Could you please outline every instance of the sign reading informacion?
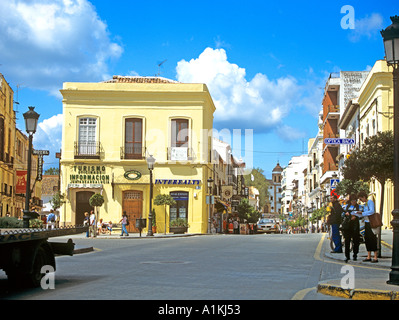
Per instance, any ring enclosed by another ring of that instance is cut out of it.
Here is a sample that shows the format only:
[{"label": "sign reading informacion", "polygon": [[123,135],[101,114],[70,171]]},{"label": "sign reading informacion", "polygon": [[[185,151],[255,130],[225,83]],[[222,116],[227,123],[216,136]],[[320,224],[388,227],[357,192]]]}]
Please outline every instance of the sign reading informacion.
[{"label": "sign reading informacion", "polygon": [[325,138],[324,141],[325,144],[355,144],[355,140],[354,139],[344,138]]}]

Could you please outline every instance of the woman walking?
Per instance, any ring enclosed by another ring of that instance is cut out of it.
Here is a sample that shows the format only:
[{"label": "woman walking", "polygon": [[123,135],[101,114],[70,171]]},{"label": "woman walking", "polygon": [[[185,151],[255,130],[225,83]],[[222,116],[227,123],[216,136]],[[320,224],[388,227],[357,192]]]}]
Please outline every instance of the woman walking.
[{"label": "woman walking", "polygon": [[120,222],[122,225],[122,231],[120,236],[123,236],[124,233],[126,233],[126,236],[129,236],[128,231],[127,233],[126,225],[128,225],[128,218],[126,212],[127,211],[124,211],[122,216],[122,220],[121,218]]},{"label": "woman walking", "polygon": [[353,242],[353,260],[356,261],[359,250],[360,239],[359,232],[360,234],[359,218],[351,213],[359,211],[359,206],[357,203],[357,199],[356,195],[350,195],[349,199],[347,203],[344,207],[345,216],[342,224],[344,237],[345,241],[345,258],[346,256],[345,263],[350,259],[350,246],[352,240]]},{"label": "woman walking", "polygon": [[[372,229],[370,225],[369,219],[368,217],[375,213],[375,206],[373,201],[367,198],[367,193],[363,191],[358,193],[358,197],[361,201],[365,203],[363,211],[357,211],[357,217],[365,217],[365,239],[366,249],[368,253],[367,257],[364,261],[368,261],[376,264],[378,261],[377,238]],[[371,252],[374,252],[374,259],[371,258]]]}]

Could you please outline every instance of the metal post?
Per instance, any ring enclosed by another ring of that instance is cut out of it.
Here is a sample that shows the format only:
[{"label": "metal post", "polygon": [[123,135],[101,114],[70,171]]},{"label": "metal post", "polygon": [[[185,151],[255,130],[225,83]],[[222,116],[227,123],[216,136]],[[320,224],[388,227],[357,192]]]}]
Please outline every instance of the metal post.
[{"label": "metal post", "polygon": [[25,228],[29,228],[29,220],[31,219],[30,210],[30,206],[29,206],[31,194],[30,190],[31,172],[31,166],[32,146],[33,134],[29,134],[29,141],[28,154],[27,175],[26,188],[25,205],[25,209],[23,212],[23,227]]},{"label": "metal post", "polygon": [[389,275],[389,280],[386,282],[389,284],[399,285],[399,92],[398,87],[399,71],[399,67],[396,65],[394,65],[393,78],[394,102],[394,210],[392,211],[393,219],[391,222],[393,229],[393,243],[392,260],[391,271]]},{"label": "metal post", "polygon": [[147,236],[153,236],[152,227],[152,202],[153,194],[152,169],[149,169],[150,173],[150,196],[149,209],[148,224],[148,229]]}]

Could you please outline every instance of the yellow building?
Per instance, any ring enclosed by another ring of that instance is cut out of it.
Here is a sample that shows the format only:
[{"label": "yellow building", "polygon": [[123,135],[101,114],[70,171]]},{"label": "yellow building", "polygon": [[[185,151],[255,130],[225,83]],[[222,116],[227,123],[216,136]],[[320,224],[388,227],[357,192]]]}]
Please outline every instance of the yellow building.
[{"label": "yellow building", "polygon": [[14,209],[13,201],[14,193],[14,173],[13,164],[14,160],[13,156],[14,152],[15,126],[15,114],[13,108],[13,91],[1,73],[0,76],[0,201],[0,216],[4,216],[7,214],[14,215]]},{"label": "yellow building", "polygon": [[163,207],[155,206],[157,233],[169,232],[169,221],[179,217],[187,220],[190,226],[187,232],[194,233],[206,233],[208,220],[206,199],[207,179],[211,176],[210,163],[214,105],[206,85],[180,83],[163,78],[113,76],[112,80],[99,83],[65,83],[61,92],[63,96],[63,130],[61,163],[61,192],[66,195],[66,202],[60,211],[62,224],[82,224],[85,211],[91,210],[88,200],[95,193],[101,193],[106,201],[99,209],[98,218],[118,224],[125,210],[130,219],[129,232],[139,231],[135,228],[135,219],[148,217],[150,200],[150,177],[146,158],[151,154],[156,160],[153,172],[153,199],[159,194],[169,194],[176,199],[177,205],[167,208],[166,221]]},{"label": "yellow building", "polygon": [[[26,190],[22,188],[18,183],[18,177],[23,177],[19,174],[23,172],[26,179],[28,146],[29,144],[28,137],[16,128],[16,121],[15,112],[13,108],[13,91],[0,72],[0,217],[8,214],[15,217],[22,216],[21,210],[25,209],[25,196]],[[31,187],[33,191],[31,195],[31,203],[39,212],[41,205],[41,181],[36,181],[37,175],[37,156],[33,155],[32,162]]]},{"label": "yellow building", "polygon": [[[388,68],[387,64],[385,60],[377,60],[360,89],[358,100],[359,108],[359,122],[360,148],[366,138],[383,131],[393,130],[393,93],[392,68]],[[385,189],[383,215],[383,220],[384,226],[389,227],[393,218],[391,213],[393,209],[393,184],[388,180],[385,184]],[[376,210],[380,212],[381,196],[381,184],[373,179],[370,184],[370,191],[374,196]]]}]

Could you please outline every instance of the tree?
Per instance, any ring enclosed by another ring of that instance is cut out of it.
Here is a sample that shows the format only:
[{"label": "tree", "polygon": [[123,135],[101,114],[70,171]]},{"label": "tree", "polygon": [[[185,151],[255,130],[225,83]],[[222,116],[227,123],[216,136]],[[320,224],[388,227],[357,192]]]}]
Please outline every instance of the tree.
[{"label": "tree", "polygon": [[244,175],[245,185],[248,186],[254,186],[259,192],[259,198],[260,208],[262,208],[265,206],[268,194],[268,189],[269,185],[266,178],[263,174],[263,170],[259,168],[256,168],[252,169],[251,173],[247,175]]},{"label": "tree", "polygon": [[[344,163],[343,170],[342,169],[345,179],[370,181],[373,178],[381,184],[380,208],[379,212],[383,219],[383,211],[385,191],[385,184],[388,179],[393,181],[394,149],[394,140],[392,131],[386,131],[382,132],[378,132],[376,135],[366,138],[363,146],[351,153]],[[379,234],[379,249],[381,246],[381,234]],[[381,250],[379,250],[379,255],[381,255]]]},{"label": "tree", "polygon": [[377,180],[381,185],[381,197],[380,210],[381,218],[383,215],[384,193],[385,189],[385,183],[389,178],[393,181],[394,141],[392,131],[386,131],[382,132],[378,132],[376,135],[366,138],[363,146],[351,153],[344,163],[342,171],[345,179],[356,181],[360,180],[369,181],[373,178]]},{"label": "tree", "polygon": [[59,173],[59,169],[57,168],[51,167],[53,168],[50,168],[46,170],[45,169],[44,175],[58,175]]},{"label": "tree", "polygon": [[[104,202],[104,197],[100,194],[94,194],[90,197],[89,202],[89,204],[93,207],[97,208],[102,206]],[[97,214],[97,209],[96,212]]]},{"label": "tree", "polygon": [[361,180],[356,180],[356,181],[348,179],[342,179],[338,184],[335,190],[335,191],[338,195],[342,195],[344,196],[352,194],[357,194],[361,191],[365,191],[367,194],[369,191],[369,184]]},{"label": "tree", "polygon": [[49,201],[53,208],[55,210],[61,207],[62,204],[65,203],[65,199],[64,201],[65,195],[60,193],[61,192],[56,192],[58,193],[55,193],[50,201]]},{"label": "tree", "polygon": [[169,205],[175,205],[176,203],[176,202],[173,198],[173,197],[167,194],[159,194],[155,197],[154,201],[154,205],[162,205],[164,206],[165,218],[165,228],[164,232],[166,235],[166,206]]},{"label": "tree", "polygon": [[237,207],[238,216],[241,222],[245,220],[251,223],[257,222],[260,217],[261,217],[261,213],[260,213],[256,210],[249,204],[249,200],[244,198]]}]

